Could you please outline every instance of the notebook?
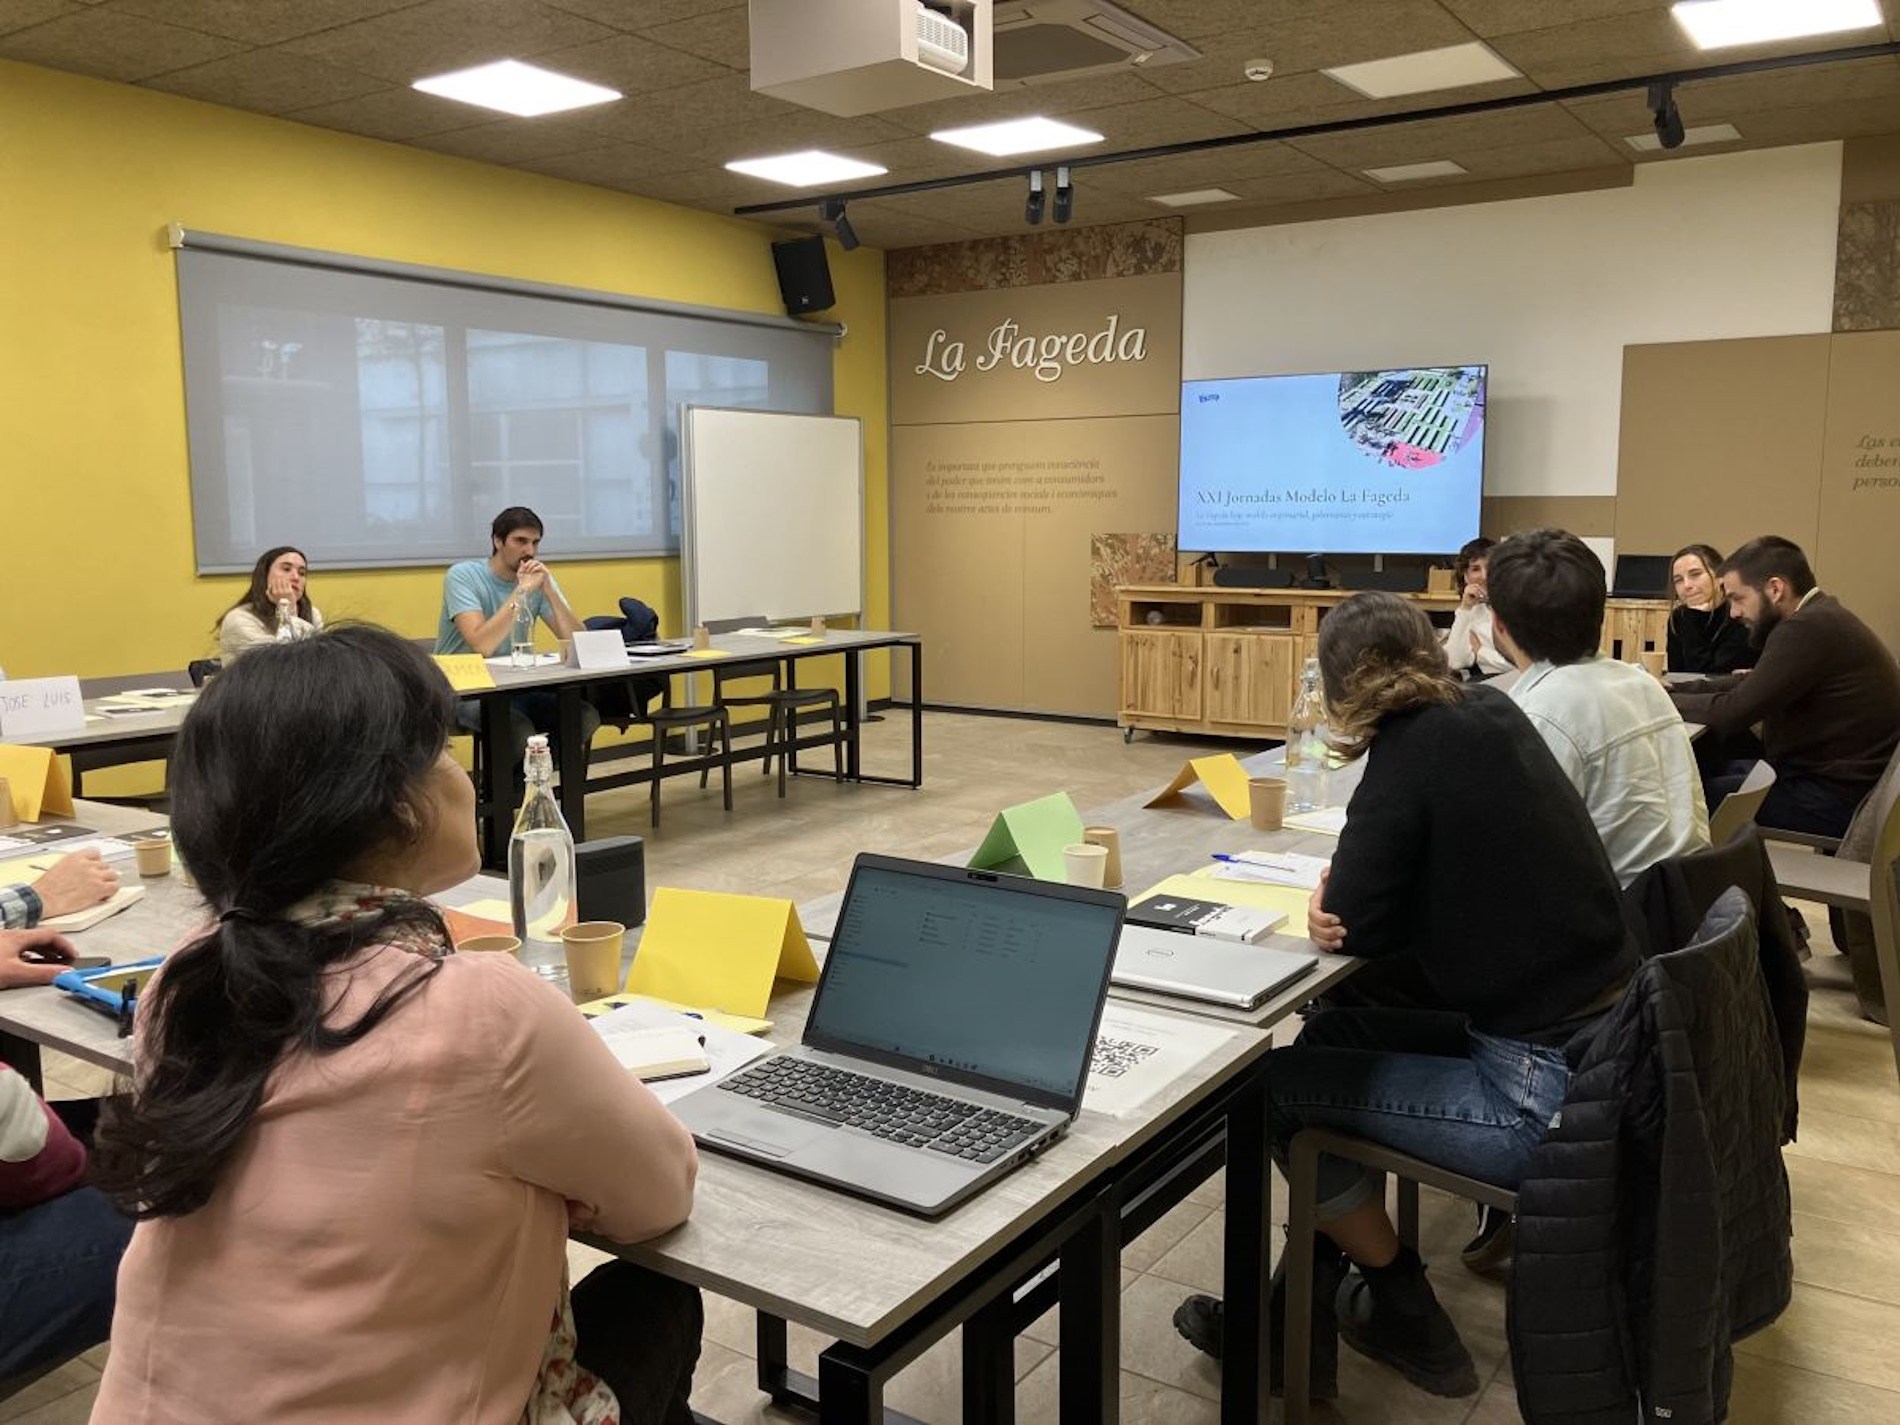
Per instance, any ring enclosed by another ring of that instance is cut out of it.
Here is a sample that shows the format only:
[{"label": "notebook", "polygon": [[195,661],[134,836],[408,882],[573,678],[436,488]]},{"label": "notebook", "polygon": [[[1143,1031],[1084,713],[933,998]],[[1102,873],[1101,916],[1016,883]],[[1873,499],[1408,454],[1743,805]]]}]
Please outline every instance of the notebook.
[{"label": "notebook", "polygon": [[940,1215],[1048,1147],[1066,1131],[1080,1104],[1121,927],[1124,901],[1118,893],[866,853],[855,862],[801,1043],[675,1102],[672,1109],[703,1146],[928,1216]]}]

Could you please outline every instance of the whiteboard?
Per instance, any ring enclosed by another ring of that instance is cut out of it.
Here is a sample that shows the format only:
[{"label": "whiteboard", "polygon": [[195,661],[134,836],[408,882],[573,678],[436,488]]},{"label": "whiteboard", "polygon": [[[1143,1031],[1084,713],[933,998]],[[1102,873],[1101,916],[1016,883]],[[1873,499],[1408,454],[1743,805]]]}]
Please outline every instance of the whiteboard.
[{"label": "whiteboard", "polygon": [[861,614],[865,607],[863,455],[862,423],[856,418],[689,406],[682,412],[682,595],[688,628],[712,620],[759,616],[778,621]]}]

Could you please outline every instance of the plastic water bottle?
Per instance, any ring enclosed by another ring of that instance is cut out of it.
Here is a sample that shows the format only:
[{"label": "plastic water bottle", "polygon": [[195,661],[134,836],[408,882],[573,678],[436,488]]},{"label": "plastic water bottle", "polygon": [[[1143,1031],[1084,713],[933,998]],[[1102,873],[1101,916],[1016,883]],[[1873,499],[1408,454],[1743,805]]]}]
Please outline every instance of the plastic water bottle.
[{"label": "plastic water bottle", "polygon": [[575,921],[576,865],[573,839],[552,790],[552,763],[547,736],[537,735],[529,738],[525,761],[526,792],[514,826],[509,849],[509,887],[513,933],[523,942],[522,959],[540,973],[554,979],[564,974],[565,960],[560,931]]},{"label": "plastic water bottle", "polygon": [[1325,804],[1326,771],[1329,752],[1318,661],[1309,657],[1303,668],[1300,692],[1288,721],[1285,754],[1289,807],[1294,812],[1312,811]]},{"label": "plastic water bottle", "polygon": [[512,667],[523,669],[533,667],[535,662],[534,643],[535,614],[525,603],[516,606],[512,627],[510,661]]},{"label": "plastic water bottle", "polygon": [[299,635],[294,623],[294,607],[291,599],[285,598],[277,601],[277,626],[275,636],[277,643],[294,641]]}]

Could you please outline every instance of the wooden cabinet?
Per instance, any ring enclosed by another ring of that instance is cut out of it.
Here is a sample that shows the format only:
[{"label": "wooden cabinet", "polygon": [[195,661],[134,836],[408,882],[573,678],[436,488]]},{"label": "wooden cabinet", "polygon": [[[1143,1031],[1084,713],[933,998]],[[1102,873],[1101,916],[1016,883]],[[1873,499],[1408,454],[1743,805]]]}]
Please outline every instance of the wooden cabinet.
[{"label": "wooden cabinet", "polygon": [[1297,685],[1298,636],[1289,633],[1207,632],[1205,636],[1205,718],[1208,723],[1239,725],[1242,729],[1284,725],[1290,713],[1293,690]]},{"label": "wooden cabinet", "polygon": [[[1135,729],[1283,739],[1305,661],[1317,656],[1318,631],[1327,611],[1349,596],[1348,591],[1155,585],[1122,587],[1118,591],[1121,696],[1119,723],[1130,736]],[[1634,663],[1646,648],[1663,648],[1669,607],[1666,602],[1611,600],[1606,611],[1602,652]],[[1459,600],[1451,593],[1403,595],[1425,609],[1441,627],[1448,625]]]},{"label": "wooden cabinet", "polygon": [[1122,710],[1125,723],[1130,716],[1159,720],[1164,724],[1197,724],[1202,717],[1202,636],[1199,630],[1168,630],[1145,627],[1126,630],[1120,634],[1121,673],[1120,678]]}]

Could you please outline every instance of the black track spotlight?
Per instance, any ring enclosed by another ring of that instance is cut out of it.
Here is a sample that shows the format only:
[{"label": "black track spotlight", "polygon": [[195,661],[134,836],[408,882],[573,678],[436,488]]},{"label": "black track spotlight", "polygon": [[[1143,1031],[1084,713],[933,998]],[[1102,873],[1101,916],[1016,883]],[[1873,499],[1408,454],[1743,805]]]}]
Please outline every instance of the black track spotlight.
[{"label": "black track spotlight", "polygon": [[1036,170],[1029,173],[1029,184],[1024,213],[1025,222],[1030,226],[1040,225],[1044,217],[1045,195],[1042,171]]},{"label": "black track spotlight", "polygon": [[820,202],[820,215],[822,220],[831,223],[840,246],[847,252],[859,247],[859,240],[846,215],[844,199],[828,198]]},{"label": "black track spotlight", "polygon": [[1055,224],[1065,224],[1069,222],[1073,214],[1074,192],[1070,169],[1066,166],[1059,166],[1056,172],[1056,182],[1052,216]]},{"label": "black track spotlight", "polygon": [[1649,85],[1648,104],[1653,111],[1655,132],[1662,149],[1671,150],[1681,147],[1685,138],[1684,122],[1674,96],[1674,81],[1666,80]]}]

